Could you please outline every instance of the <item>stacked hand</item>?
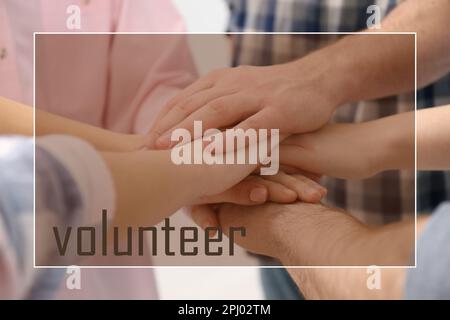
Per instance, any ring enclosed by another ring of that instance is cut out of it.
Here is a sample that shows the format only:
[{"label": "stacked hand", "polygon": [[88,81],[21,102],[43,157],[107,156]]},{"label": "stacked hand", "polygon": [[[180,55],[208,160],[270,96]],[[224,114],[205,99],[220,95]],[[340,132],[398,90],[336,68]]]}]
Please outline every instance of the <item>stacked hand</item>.
[{"label": "stacked hand", "polygon": [[[413,122],[410,118],[398,125],[397,121],[389,118],[360,124],[326,124],[334,111],[346,99],[335,90],[337,84],[330,84],[326,76],[327,70],[310,56],[291,63],[266,67],[245,66],[217,70],[198,80],[175,97],[163,108],[149,133],[146,145],[151,148],[168,149],[174,145],[170,138],[172,131],[178,128],[188,129],[193,137],[193,121],[202,121],[203,131],[211,128],[280,129],[281,135],[289,137],[280,144],[280,166],[289,168],[292,175],[281,173],[273,177],[259,177],[251,176],[242,181],[243,177],[251,172],[237,174],[238,179],[231,183],[224,183],[229,189],[225,191],[212,188],[216,194],[205,194],[196,203],[211,203],[230,202],[240,204],[259,204],[269,200],[273,202],[287,203],[299,200],[305,202],[320,202],[326,191],[310,178],[325,175],[347,179],[360,179],[369,177],[384,170],[410,167],[413,153],[411,149],[412,143],[397,144],[396,138],[402,130],[413,139]],[[193,207],[193,219],[202,226],[216,226],[219,222],[217,215],[211,207]],[[234,176],[223,172],[221,176],[229,178]]]},{"label": "stacked hand", "polygon": [[[246,231],[246,236],[234,238],[237,244],[255,253],[277,258],[287,265],[338,265],[359,264],[364,265],[368,261],[354,261],[352,255],[347,252],[356,247],[361,240],[367,238],[369,229],[349,215],[339,210],[316,204],[298,202],[290,204],[281,204],[269,203],[257,206],[247,207],[231,204],[223,204],[216,209],[218,220],[224,231],[233,226],[243,226]],[[195,218],[203,215],[206,207],[197,207],[192,211]],[[292,255],[293,248],[296,254]],[[339,247],[335,246],[339,241]]]},{"label": "stacked hand", "polygon": [[193,136],[193,126],[194,120],[202,121],[203,129],[224,128],[234,126],[245,129],[252,128],[280,129],[280,133],[291,134],[315,130],[323,126],[329,119],[335,108],[339,103],[337,96],[330,90],[325,90],[326,80],[325,74],[320,72],[320,65],[313,66],[309,63],[290,63],[286,64],[266,67],[243,66],[216,70],[203,77],[185,89],[168,103],[162,110],[149,134],[148,146],[152,148],[166,149],[173,145],[170,140],[170,133],[177,128],[187,128]]},{"label": "stacked hand", "polygon": [[[207,194],[198,198],[193,204],[204,204],[227,203],[231,203],[243,205],[255,205],[264,203],[268,201],[280,203],[291,203],[299,200],[304,202],[313,203],[319,202],[326,194],[326,189],[315,181],[300,174],[287,174],[281,171],[277,174],[272,176],[265,176],[251,175],[236,185],[218,194],[213,194],[211,191]],[[211,225],[211,223],[205,223],[205,225]],[[220,188],[224,188],[223,183]]]},{"label": "stacked hand", "polygon": [[[291,63],[268,67],[258,67],[246,66],[217,70],[198,80],[175,97],[165,106],[158,116],[155,125],[150,131],[147,146],[151,148],[168,149],[174,145],[170,138],[171,132],[178,128],[188,129],[193,137],[194,120],[202,120],[203,130],[214,128],[225,128],[235,126],[242,129],[255,128],[280,129],[281,134],[288,134],[311,131],[320,128],[327,122],[339,102],[330,90],[323,90],[325,85],[324,72],[311,69],[311,63]],[[291,176],[281,173],[273,177],[249,177],[234,187],[216,195],[210,194],[198,200],[198,203],[230,202],[244,204],[259,204],[267,200],[284,203],[296,201],[319,202],[325,194],[325,190],[312,180],[300,175]],[[217,224],[216,215],[211,212],[195,219],[204,226]]]}]

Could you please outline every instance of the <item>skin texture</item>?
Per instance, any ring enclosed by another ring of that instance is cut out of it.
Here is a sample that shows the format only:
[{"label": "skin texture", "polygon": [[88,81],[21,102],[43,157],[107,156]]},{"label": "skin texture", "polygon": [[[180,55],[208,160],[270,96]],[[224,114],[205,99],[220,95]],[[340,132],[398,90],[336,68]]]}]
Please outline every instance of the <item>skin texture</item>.
[{"label": "skin texture", "polygon": [[418,167],[424,170],[448,170],[450,167],[450,127],[447,122],[450,118],[450,105],[441,107],[426,109],[417,113],[417,144],[418,148],[417,153],[417,157]]},{"label": "skin texture", "polygon": [[[257,165],[207,165],[177,166],[170,160],[170,151],[150,151],[142,150],[144,137],[136,135],[124,135],[95,127],[48,113],[36,109],[36,135],[57,134],[64,134],[76,136],[87,141],[99,150],[109,167],[116,186],[117,210],[116,214],[117,224],[157,223],[183,206],[204,203],[216,203],[229,202],[247,205],[261,204],[268,200],[285,203],[293,202],[299,199],[311,202],[318,202],[327,191],[317,183],[300,175],[290,176],[281,173],[266,179],[255,176],[247,177],[256,169]],[[0,134],[33,135],[33,113],[31,108],[0,97],[0,106],[2,113],[0,120]],[[148,211],[153,214],[148,216]]]},{"label": "skin texture", "polygon": [[[36,110],[36,129],[36,136],[59,133],[76,136],[87,141],[99,150],[110,151],[119,151],[121,152],[139,150],[144,146],[145,139],[141,136],[116,133],[75,121],[37,109]],[[0,134],[11,134],[33,136],[33,108],[8,99],[0,97],[0,109],[1,113],[0,126]]]},{"label": "skin texture", "polygon": [[[414,169],[414,112],[409,112],[362,123],[334,124],[327,125],[317,131],[310,133],[293,135],[284,141],[280,148],[280,156],[282,164],[303,169],[310,172],[345,179],[365,179],[385,170]],[[423,112],[418,112],[418,116]]]},{"label": "skin texture", "polygon": [[330,124],[315,132],[291,136],[283,142],[280,148],[280,156],[282,164],[303,169],[310,172],[346,179],[362,179],[387,170],[414,169],[414,142],[415,133],[414,126],[416,117],[417,123],[417,167],[421,170],[450,170],[450,127],[447,122],[450,117],[450,105],[411,112],[403,113],[363,123],[351,124]]}]

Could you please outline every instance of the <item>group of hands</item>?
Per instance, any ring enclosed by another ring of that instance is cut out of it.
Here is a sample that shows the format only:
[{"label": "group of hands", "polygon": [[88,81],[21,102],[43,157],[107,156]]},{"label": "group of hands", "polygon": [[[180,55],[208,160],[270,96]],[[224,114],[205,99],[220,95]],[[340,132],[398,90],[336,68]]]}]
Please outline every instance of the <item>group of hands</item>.
[{"label": "group of hands", "polygon": [[282,140],[279,147],[280,169],[278,174],[271,176],[261,176],[252,174],[254,168],[246,171],[236,170],[227,165],[216,165],[214,170],[222,170],[224,179],[216,182],[208,173],[207,187],[191,208],[192,219],[203,228],[221,226],[225,231],[231,226],[245,226],[247,231],[247,237],[236,240],[240,245],[253,252],[275,257],[282,246],[280,235],[285,232],[290,220],[300,218],[301,214],[321,213],[332,211],[340,215],[345,215],[339,210],[328,208],[320,203],[328,191],[318,183],[323,175],[345,179],[360,179],[369,177],[383,170],[383,150],[376,133],[379,129],[372,123],[344,124],[328,124],[330,118],[341,102],[332,92],[321,91],[320,80],[305,76],[299,82],[298,71],[288,64],[265,67],[243,66],[215,70],[193,83],[168,102],[160,112],[146,139],[145,146],[150,149],[166,150],[172,148],[177,143],[171,141],[171,132],[178,128],[188,129],[193,137],[194,121],[202,120],[203,130],[212,128],[279,129]]}]

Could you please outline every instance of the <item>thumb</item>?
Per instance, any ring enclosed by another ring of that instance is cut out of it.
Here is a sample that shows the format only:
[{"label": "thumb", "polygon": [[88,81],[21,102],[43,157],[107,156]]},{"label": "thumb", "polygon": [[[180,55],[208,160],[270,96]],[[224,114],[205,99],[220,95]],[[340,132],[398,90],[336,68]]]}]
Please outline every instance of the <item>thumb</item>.
[{"label": "thumb", "polygon": [[210,228],[215,228],[220,227],[219,221],[217,215],[212,206],[206,205],[195,205],[190,208],[190,215],[193,221],[199,226],[203,229]]}]

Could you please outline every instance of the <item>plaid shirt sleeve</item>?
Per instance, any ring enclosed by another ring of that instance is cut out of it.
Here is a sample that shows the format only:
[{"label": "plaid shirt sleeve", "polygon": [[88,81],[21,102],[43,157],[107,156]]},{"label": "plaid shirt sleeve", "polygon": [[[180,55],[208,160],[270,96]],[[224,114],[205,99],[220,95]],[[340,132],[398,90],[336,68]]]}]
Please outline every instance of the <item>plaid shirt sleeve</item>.
[{"label": "plaid shirt sleeve", "polygon": [[352,32],[361,30],[366,28],[366,22],[368,17],[367,8],[371,5],[377,5],[381,10],[382,17],[392,10],[399,1],[395,0],[346,0],[342,1],[328,0],[316,1],[318,0],[227,0],[231,13],[229,27],[229,31],[234,32],[248,31],[257,32]]}]

